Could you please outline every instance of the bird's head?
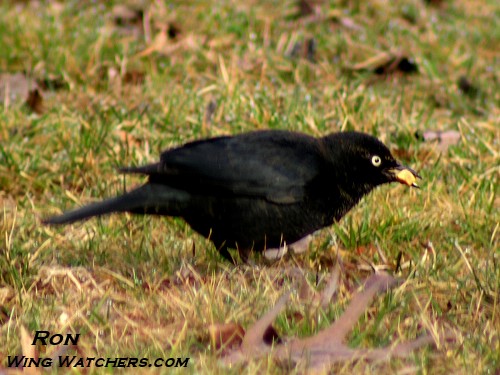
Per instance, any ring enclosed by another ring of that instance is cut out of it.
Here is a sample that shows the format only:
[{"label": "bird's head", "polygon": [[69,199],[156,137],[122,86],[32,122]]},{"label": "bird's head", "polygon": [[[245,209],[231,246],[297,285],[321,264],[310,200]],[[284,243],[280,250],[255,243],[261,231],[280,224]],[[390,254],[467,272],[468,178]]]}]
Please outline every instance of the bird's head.
[{"label": "bird's head", "polygon": [[365,193],[371,190],[375,187],[387,183],[396,182],[413,187],[418,188],[416,181],[421,178],[414,170],[399,163],[392,155],[388,148],[376,138],[368,134],[357,132],[344,132],[334,134],[327,136],[329,147],[334,156],[334,160],[339,161],[345,167],[339,168],[338,164],[336,170],[342,170],[344,175],[336,178],[344,180],[354,188],[359,189],[361,193]]}]

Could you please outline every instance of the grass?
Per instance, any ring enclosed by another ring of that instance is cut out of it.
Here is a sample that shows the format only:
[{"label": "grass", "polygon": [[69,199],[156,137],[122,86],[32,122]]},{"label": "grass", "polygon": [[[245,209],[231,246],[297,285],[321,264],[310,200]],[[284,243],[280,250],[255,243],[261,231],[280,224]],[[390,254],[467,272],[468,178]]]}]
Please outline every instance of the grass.
[{"label": "grass", "polygon": [[[110,2],[3,2],[0,6],[0,72],[22,72],[49,86],[43,92],[43,112],[36,114],[19,100],[0,107],[0,234],[0,365],[6,366],[6,356],[21,353],[20,329],[82,333],[79,349],[89,357],[191,357],[189,372],[288,372],[287,366],[266,358],[235,369],[223,368],[217,361],[218,354],[207,334],[211,323],[234,322],[248,328],[294,283],[282,274],[283,268],[299,265],[312,283],[330,270],[339,251],[345,267],[338,301],[326,310],[312,310],[296,300],[277,321],[276,328],[281,336],[308,336],[327,326],[342,312],[349,298],[349,290],[368,275],[366,264],[385,264],[407,282],[392,292],[377,298],[348,338],[352,347],[377,347],[414,338],[432,326],[448,327],[459,334],[456,345],[418,350],[411,357],[383,363],[345,362],[331,369],[336,372],[496,373],[500,369],[499,310],[499,187],[500,91],[499,83],[500,9],[495,1],[444,1],[437,5],[415,0],[318,3],[323,18],[299,17],[295,2],[240,1],[151,3],[145,7],[146,27],[117,13]],[[224,262],[208,242],[194,233],[181,219],[116,215],[63,228],[42,227],[40,218],[120,192],[142,180],[116,174],[115,167],[155,161],[162,150],[198,138],[269,128],[298,130],[314,135],[351,128],[377,135],[405,162],[423,175],[421,190],[410,190],[402,186],[380,187],[340,222],[316,235],[308,253],[275,264],[232,267]],[[402,53],[416,62],[419,73],[392,72],[379,76],[368,70],[350,69],[382,53]],[[460,142],[445,149],[413,136],[428,130],[459,132]],[[477,90],[460,91],[458,81],[464,75]],[[308,54],[305,45],[313,38],[314,49]],[[142,77],[137,83],[127,74]],[[162,40],[161,29],[169,31]]]}]

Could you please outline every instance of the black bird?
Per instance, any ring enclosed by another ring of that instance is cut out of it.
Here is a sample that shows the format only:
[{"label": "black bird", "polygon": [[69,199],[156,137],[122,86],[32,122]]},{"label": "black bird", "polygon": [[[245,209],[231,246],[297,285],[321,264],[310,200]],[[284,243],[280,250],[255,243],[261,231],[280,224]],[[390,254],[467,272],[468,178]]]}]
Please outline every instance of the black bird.
[{"label": "black bird", "polygon": [[210,239],[225,258],[232,260],[227,248],[236,248],[245,261],[251,250],[274,249],[300,240],[312,233],[339,220],[376,186],[396,181],[411,186],[418,187],[415,182],[419,176],[415,171],[398,163],[385,145],[371,135],[357,132],[334,133],[318,138],[295,132],[270,130],[246,133],[234,136],[225,136],[196,141],[163,152],[159,163],[137,167],[121,168],[121,172],[148,175],[147,183],[120,196],[86,206],[45,220],[46,224],[65,224],[114,212],[128,212],[136,214],[150,214],[182,217],[195,231]]}]

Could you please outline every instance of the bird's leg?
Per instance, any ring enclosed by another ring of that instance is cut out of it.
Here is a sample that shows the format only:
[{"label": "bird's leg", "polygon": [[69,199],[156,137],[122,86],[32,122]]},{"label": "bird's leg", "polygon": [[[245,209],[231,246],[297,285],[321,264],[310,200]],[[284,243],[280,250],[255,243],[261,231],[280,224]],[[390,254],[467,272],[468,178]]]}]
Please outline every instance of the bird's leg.
[{"label": "bird's leg", "polygon": [[312,238],[312,235],[307,235],[301,239],[291,244],[289,247],[293,253],[298,254],[304,253],[308,250],[309,244]]},{"label": "bird's leg", "polygon": [[268,260],[277,260],[282,258],[288,251],[288,247],[285,242],[284,245],[280,247],[276,248],[272,248],[266,249],[264,251],[264,257]]},{"label": "bird's leg", "polygon": [[285,241],[284,245],[278,248],[272,248],[264,250],[264,255],[266,259],[270,260],[274,260],[279,259],[285,255],[289,250],[292,252],[297,254],[305,252],[308,248],[309,243],[312,237],[311,235],[307,235],[301,239],[289,245],[287,245]]},{"label": "bird's leg", "polygon": [[237,263],[235,258],[234,260],[234,258],[229,251],[229,249],[225,242],[220,245],[221,246],[216,246],[217,249],[220,254],[223,258],[229,262],[234,264],[235,266]]},{"label": "bird's leg", "polygon": [[[218,246],[217,247],[218,251],[223,258],[228,261],[236,265],[238,264],[237,258],[234,257],[229,250],[229,248],[226,244],[225,241],[222,245]],[[236,246],[240,258],[243,264],[244,263],[249,263],[249,255],[251,251],[247,249]]]},{"label": "bird's leg", "polygon": [[246,264],[247,263],[249,262],[249,255],[251,251],[251,250],[246,249],[238,247],[237,246],[238,253],[242,262]]}]

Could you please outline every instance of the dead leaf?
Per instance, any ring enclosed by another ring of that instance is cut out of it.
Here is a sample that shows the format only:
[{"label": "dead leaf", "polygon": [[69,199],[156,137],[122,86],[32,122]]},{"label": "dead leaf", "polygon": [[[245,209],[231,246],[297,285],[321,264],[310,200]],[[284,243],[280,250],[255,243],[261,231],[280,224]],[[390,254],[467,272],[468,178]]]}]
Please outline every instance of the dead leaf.
[{"label": "dead leaf", "polygon": [[135,70],[126,71],[123,77],[123,82],[126,84],[136,85],[140,85],[144,82],[145,78],[145,73],[141,71]]},{"label": "dead leaf", "polygon": [[58,76],[50,74],[42,78],[37,78],[36,81],[39,88],[45,91],[47,90],[54,91],[55,91],[63,89],[67,89],[69,88],[69,84],[65,81],[63,77]]},{"label": "dead leaf", "polygon": [[[0,287],[0,306],[2,306],[6,305],[9,301],[15,297],[15,292],[13,288],[9,286],[2,286],[4,287]],[[1,199],[0,202],[2,202],[3,203]]]},{"label": "dead leaf", "polygon": [[8,322],[10,318],[9,312],[5,306],[0,304],[0,326],[1,326]]},{"label": "dead leaf", "polygon": [[437,149],[442,152],[447,150],[451,146],[457,145],[461,138],[460,132],[453,130],[443,131],[439,131],[427,130],[417,136],[422,138],[426,142],[431,142],[435,144]]},{"label": "dead leaf", "polygon": [[118,4],[113,7],[111,13],[114,23],[119,27],[126,30],[132,31],[132,29],[142,30],[142,23],[144,15],[144,10],[137,8],[132,8],[126,5],[122,4]]},{"label": "dead leaf", "polygon": [[340,266],[338,261],[335,265],[333,270],[327,279],[326,284],[321,293],[318,293],[312,289],[307,281],[303,272],[295,272],[294,277],[299,278],[297,292],[298,290],[298,296],[300,300],[309,302],[313,305],[325,307],[330,303],[335,293],[338,289],[338,287],[340,276]]},{"label": "dead leaf", "polygon": [[289,299],[291,293],[287,292],[281,297],[273,308],[261,318],[248,330],[244,336],[239,352],[232,352],[227,358],[231,364],[233,356],[240,359],[243,358],[259,357],[268,352],[270,347],[263,341],[264,333],[272,324],[278,314],[282,311]]},{"label": "dead leaf", "polygon": [[176,23],[172,22],[168,24],[167,33],[167,34],[170,39],[175,39],[181,33],[181,29],[179,25]]},{"label": "dead leaf", "polygon": [[162,29],[157,33],[152,42],[146,49],[140,52],[135,56],[138,57],[143,57],[148,56],[155,52],[157,52],[163,49],[167,46],[168,42],[168,38],[167,33],[165,29]]},{"label": "dead leaf", "polygon": [[225,364],[234,364],[268,355],[279,361],[292,361],[296,363],[303,361],[309,365],[308,370],[318,371],[328,369],[333,363],[348,360],[379,360],[384,361],[394,357],[406,357],[414,350],[428,344],[437,344],[444,340],[451,340],[456,337],[448,332],[437,337],[427,334],[415,340],[393,346],[375,349],[352,349],[343,343],[347,335],[353,328],[360,316],[364,313],[375,294],[383,292],[397,284],[398,280],[385,273],[377,273],[367,279],[362,290],[354,295],[351,302],[340,318],[329,327],[311,337],[286,341],[273,347],[266,344],[263,339],[264,333],[283,309],[290,298],[290,291],[280,298],[274,307],[261,318],[247,331],[239,348],[231,352],[222,359]]},{"label": "dead leaf", "polygon": [[41,94],[39,90],[36,87],[36,89],[29,91],[27,100],[26,101],[26,105],[33,111],[39,114],[43,112],[43,99]]},{"label": "dead leaf", "polygon": [[32,110],[38,113],[42,110],[42,97],[41,92],[36,82],[32,79],[26,77],[23,73],[7,74],[0,74],[0,103],[2,103],[6,109],[9,108],[12,103],[24,103]]},{"label": "dead leaf", "polygon": [[279,335],[273,326],[271,324],[266,330],[263,335],[263,341],[268,345],[278,344],[282,343],[282,341]]},{"label": "dead leaf", "polygon": [[316,299],[317,297],[317,293],[312,289],[303,273],[299,273],[299,285],[297,289],[298,295],[299,300],[306,301],[312,301]]},{"label": "dead leaf", "polygon": [[318,17],[321,15],[321,9],[319,0],[299,0],[295,2],[295,3],[292,9],[288,13],[287,19],[295,20],[301,18],[306,18],[306,19]]},{"label": "dead leaf", "polygon": [[409,74],[418,72],[418,66],[412,58],[403,54],[383,52],[355,65],[348,67],[349,70],[356,71],[362,71],[366,70],[371,71],[378,75],[387,74],[398,72]]},{"label": "dead leaf", "polygon": [[330,304],[334,294],[338,289],[339,282],[340,278],[340,267],[339,262],[337,262],[329,278],[328,279],[326,287],[323,290],[320,297],[320,303],[321,307],[325,308]]},{"label": "dead leaf", "polygon": [[226,323],[222,324],[217,323],[211,324],[208,328],[210,339],[213,345],[217,350],[221,350],[226,351],[232,348],[236,347],[240,345],[245,334],[245,332],[242,326],[238,324],[234,323]]},{"label": "dead leaf", "polygon": [[472,98],[472,97],[476,97],[479,93],[480,92],[479,88],[472,83],[466,76],[460,76],[459,80],[458,81],[458,86],[461,92],[465,95]]},{"label": "dead leaf", "polygon": [[374,73],[379,74],[389,74],[397,71],[409,74],[413,73],[418,72],[418,67],[413,59],[405,56],[396,56],[385,64],[383,64],[374,69]]},{"label": "dead leaf", "polygon": [[[20,330],[21,341],[22,355],[28,358],[32,358],[38,361],[39,355],[38,351],[36,345],[32,345],[33,341],[33,337],[31,336],[23,325],[21,325]],[[41,374],[41,372],[38,368],[29,366],[23,369],[25,373],[30,374]]]}]

